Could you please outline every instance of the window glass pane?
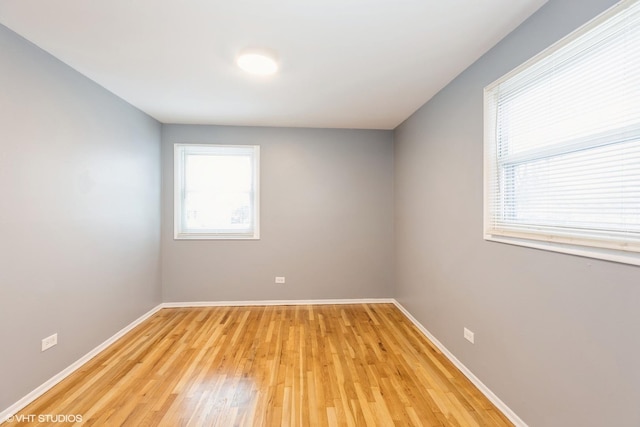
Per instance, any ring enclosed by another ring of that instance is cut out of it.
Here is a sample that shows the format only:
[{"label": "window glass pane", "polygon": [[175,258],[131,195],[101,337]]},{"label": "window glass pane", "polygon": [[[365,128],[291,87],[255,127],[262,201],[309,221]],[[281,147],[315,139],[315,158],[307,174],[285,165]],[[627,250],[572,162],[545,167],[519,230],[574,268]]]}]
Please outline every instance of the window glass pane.
[{"label": "window glass pane", "polygon": [[[514,84],[504,83],[498,106],[498,120],[501,125],[499,138],[501,145],[499,152],[505,155],[550,146],[570,140],[613,130],[636,123],[640,114],[640,75],[637,71],[640,40],[640,26],[626,28],[600,40],[591,47],[587,55],[575,46],[584,44],[591,34],[586,34],[545,60],[530,72],[535,83],[508,88]],[[535,76],[536,69],[543,66],[546,70]],[[576,51],[563,56],[564,51],[572,49]],[[636,55],[630,55],[634,50]]]},{"label": "window glass pane", "polygon": [[640,164],[640,139],[623,143],[604,146],[511,165],[504,165],[501,169],[504,192],[504,214],[503,221],[523,225],[568,227],[606,231],[640,233],[640,176],[637,169]]},{"label": "window glass pane", "polygon": [[187,154],[185,158],[185,195],[184,208],[186,229],[193,230],[249,230],[252,226],[252,209],[251,205],[252,185],[252,160],[249,156],[231,155],[205,155],[201,154],[193,155]]}]

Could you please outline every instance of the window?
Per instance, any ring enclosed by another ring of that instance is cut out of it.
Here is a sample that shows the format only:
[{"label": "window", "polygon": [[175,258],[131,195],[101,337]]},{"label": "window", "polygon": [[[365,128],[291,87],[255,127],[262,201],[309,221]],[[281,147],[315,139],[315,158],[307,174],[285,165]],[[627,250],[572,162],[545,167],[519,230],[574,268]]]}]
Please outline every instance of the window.
[{"label": "window", "polygon": [[174,233],[176,239],[259,239],[259,146],[236,146],[175,144],[174,150],[175,168],[175,216]]},{"label": "window", "polygon": [[534,58],[485,88],[485,239],[517,244],[631,263],[640,265],[640,134],[640,1],[622,2]]}]

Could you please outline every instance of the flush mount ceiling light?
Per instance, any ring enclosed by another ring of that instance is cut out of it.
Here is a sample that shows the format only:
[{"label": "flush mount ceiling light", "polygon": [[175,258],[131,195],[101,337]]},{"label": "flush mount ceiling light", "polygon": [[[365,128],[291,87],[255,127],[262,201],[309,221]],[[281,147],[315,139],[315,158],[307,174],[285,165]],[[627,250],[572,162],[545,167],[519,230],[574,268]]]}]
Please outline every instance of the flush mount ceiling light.
[{"label": "flush mount ceiling light", "polygon": [[277,72],[278,68],[278,63],[274,54],[265,50],[249,49],[241,52],[236,61],[237,65],[243,70],[251,74],[267,76],[265,75],[271,75]]}]

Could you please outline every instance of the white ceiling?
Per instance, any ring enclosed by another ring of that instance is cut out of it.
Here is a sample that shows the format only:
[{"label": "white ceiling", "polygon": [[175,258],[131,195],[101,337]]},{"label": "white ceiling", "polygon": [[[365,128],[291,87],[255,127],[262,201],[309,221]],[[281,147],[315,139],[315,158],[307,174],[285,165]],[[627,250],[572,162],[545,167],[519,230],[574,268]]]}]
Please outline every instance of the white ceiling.
[{"label": "white ceiling", "polygon": [[[547,1],[545,0],[189,0],[0,0],[0,22],[138,108],[164,123],[182,123],[384,129],[393,129],[484,53]],[[273,77],[252,77],[239,70],[234,63],[237,52],[248,47],[268,48],[278,52],[282,70]]]}]

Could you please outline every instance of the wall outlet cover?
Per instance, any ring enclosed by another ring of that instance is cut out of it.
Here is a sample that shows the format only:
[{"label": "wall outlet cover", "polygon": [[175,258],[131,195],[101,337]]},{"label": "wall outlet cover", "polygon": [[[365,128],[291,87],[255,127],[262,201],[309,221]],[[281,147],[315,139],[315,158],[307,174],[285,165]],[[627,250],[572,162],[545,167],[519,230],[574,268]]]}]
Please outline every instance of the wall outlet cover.
[{"label": "wall outlet cover", "polygon": [[474,333],[465,327],[464,330],[463,334],[464,338],[473,344],[474,342]]},{"label": "wall outlet cover", "polygon": [[45,338],[42,340],[42,344],[41,351],[44,351],[56,345],[57,345],[57,333]]}]

